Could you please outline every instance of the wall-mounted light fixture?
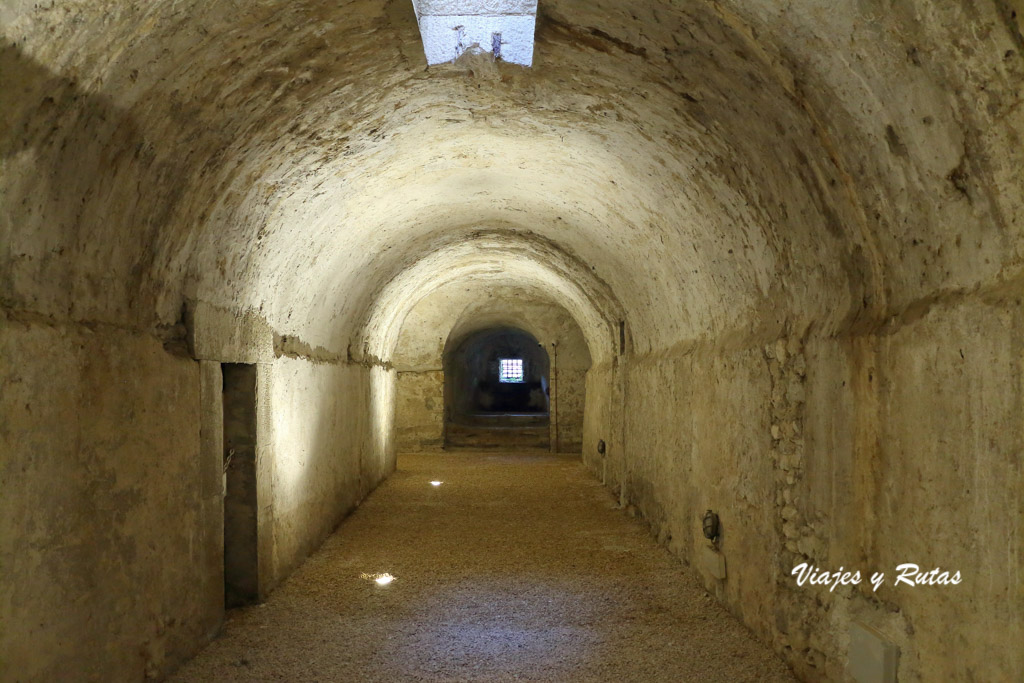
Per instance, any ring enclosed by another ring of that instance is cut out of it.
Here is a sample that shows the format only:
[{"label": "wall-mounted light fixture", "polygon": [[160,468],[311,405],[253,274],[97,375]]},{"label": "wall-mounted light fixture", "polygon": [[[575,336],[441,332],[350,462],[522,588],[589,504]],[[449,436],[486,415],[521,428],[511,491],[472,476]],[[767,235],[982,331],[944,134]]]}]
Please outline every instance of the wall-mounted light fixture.
[{"label": "wall-mounted light fixture", "polygon": [[715,543],[720,534],[720,524],[718,515],[709,508],[705,513],[702,519],[702,528],[704,536]]},{"label": "wall-mounted light fixture", "polygon": [[604,455],[606,451],[606,446],[605,441],[602,439],[598,441],[597,450],[599,454]]}]

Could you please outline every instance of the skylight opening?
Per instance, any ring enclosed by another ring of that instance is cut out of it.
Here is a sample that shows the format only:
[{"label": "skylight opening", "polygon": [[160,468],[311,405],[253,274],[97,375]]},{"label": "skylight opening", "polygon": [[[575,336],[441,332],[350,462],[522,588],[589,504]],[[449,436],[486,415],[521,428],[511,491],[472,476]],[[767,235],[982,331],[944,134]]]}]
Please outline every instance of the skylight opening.
[{"label": "skylight opening", "polygon": [[532,65],[537,0],[413,0],[428,66],[455,61],[464,53],[490,53],[494,59],[526,66]]}]

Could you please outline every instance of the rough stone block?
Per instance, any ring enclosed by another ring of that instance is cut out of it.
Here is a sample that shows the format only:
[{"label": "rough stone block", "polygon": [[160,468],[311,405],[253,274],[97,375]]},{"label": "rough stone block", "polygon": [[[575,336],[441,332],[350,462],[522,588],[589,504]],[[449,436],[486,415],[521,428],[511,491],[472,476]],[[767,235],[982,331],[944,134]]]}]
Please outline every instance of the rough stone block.
[{"label": "rough stone block", "polygon": [[701,559],[705,573],[719,580],[724,580],[726,577],[726,564],[724,554],[713,549],[707,546],[703,546],[701,553]]},{"label": "rough stone block", "polygon": [[886,639],[881,633],[870,627],[853,621],[850,626],[849,673],[857,683],[896,683],[899,651],[897,646]]}]

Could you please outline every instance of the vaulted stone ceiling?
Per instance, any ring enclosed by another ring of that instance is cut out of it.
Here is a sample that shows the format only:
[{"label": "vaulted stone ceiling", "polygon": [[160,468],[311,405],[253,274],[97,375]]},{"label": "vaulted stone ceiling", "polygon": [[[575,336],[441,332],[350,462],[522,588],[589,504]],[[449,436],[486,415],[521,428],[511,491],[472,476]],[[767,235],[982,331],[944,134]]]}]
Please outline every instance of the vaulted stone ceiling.
[{"label": "vaulted stone ceiling", "polygon": [[[628,310],[630,341],[641,352],[704,339],[751,338],[771,330],[818,325],[827,330],[879,324],[921,299],[1016,279],[1021,263],[1021,142],[1016,136],[1022,73],[1020,21],[1006,3],[883,3],[542,2],[533,69],[491,62],[487,55],[427,70],[411,5],[396,2],[92,2],[8,3],[0,12],[3,34],[4,245],[10,306],[50,315],[170,329],[188,298],[261,313],[277,329],[333,350],[362,346],[364,325],[382,308],[399,317],[437,276],[454,267],[466,276],[526,278],[570,299],[578,317]],[[514,275],[488,273],[512,255],[531,264]],[[459,245],[482,239],[469,268]],[[421,279],[397,287],[405,271]]]},{"label": "vaulted stone ceiling", "polygon": [[[1023,670],[1021,476],[1024,253],[1024,11],[1019,0],[616,0],[540,0],[531,69],[472,54],[428,69],[410,1],[238,0],[6,0],[0,14],[0,485],[0,592],[0,615],[34,630],[0,631],[0,658],[46,681],[84,662],[106,680],[164,675],[204,643],[223,621],[223,363],[257,363],[260,512],[261,593],[277,586],[395,466],[396,348],[420,301],[460,286],[481,300],[456,299],[476,320],[433,316],[463,331],[487,321],[509,323],[509,299],[536,299],[553,318],[569,313],[589,347],[581,432],[583,462],[699,574],[707,544],[694,523],[710,507],[720,513],[729,573],[703,571],[705,586],[808,680],[847,675],[850,626],[859,619],[901,649],[901,676],[926,680],[1015,680]],[[888,570],[906,560],[962,569],[966,584],[958,591],[807,592],[788,573],[800,561]]]}]

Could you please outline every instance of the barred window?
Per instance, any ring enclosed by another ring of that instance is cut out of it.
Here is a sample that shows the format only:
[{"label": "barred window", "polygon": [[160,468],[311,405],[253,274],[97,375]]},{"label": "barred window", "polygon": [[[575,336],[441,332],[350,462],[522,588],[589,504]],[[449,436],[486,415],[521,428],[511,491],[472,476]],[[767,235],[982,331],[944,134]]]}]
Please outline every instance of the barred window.
[{"label": "barred window", "polygon": [[520,383],[524,382],[523,359],[500,359],[499,364],[499,381],[502,383]]}]

